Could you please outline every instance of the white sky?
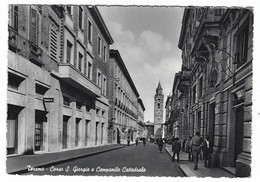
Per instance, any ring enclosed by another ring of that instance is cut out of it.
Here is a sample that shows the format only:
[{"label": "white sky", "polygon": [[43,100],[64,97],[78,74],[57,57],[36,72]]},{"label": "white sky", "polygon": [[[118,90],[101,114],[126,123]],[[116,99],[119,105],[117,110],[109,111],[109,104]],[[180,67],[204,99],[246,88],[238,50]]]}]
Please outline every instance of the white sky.
[{"label": "white sky", "polygon": [[114,44],[110,48],[118,49],[138,91],[146,109],[144,116],[144,121],[149,121],[153,122],[154,97],[156,88],[160,79],[163,90],[165,101],[167,96],[172,90],[173,79],[176,72],[180,71],[181,61],[181,51],[178,47],[181,25],[184,7],[142,7],[132,6],[128,7],[122,6],[105,6],[103,7],[98,7],[105,22],[114,40]]}]

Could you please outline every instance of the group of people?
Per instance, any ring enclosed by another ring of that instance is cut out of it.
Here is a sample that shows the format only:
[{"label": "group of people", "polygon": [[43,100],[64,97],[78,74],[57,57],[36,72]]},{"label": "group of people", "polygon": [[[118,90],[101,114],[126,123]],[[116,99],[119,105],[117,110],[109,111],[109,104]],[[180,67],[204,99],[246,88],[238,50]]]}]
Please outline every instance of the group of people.
[{"label": "group of people", "polygon": [[136,146],[138,145],[140,139],[142,142],[144,147],[146,143],[146,139],[144,138],[140,138],[139,140],[138,136],[135,140]]},{"label": "group of people", "polygon": [[179,164],[179,154],[181,150],[185,151],[188,153],[188,157],[189,161],[193,161],[194,163],[194,170],[197,170],[198,168],[198,164],[199,156],[202,150],[204,158],[204,163],[205,167],[209,167],[212,165],[210,164],[212,149],[212,144],[209,140],[209,136],[207,136],[203,139],[204,138],[200,137],[200,132],[197,131],[194,136],[195,137],[189,137],[187,141],[183,140],[182,143],[182,145],[178,138],[174,138],[172,144],[172,153],[173,151],[172,161],[176,160],[175,159],[175,155],[177,155],[177,161]]}]

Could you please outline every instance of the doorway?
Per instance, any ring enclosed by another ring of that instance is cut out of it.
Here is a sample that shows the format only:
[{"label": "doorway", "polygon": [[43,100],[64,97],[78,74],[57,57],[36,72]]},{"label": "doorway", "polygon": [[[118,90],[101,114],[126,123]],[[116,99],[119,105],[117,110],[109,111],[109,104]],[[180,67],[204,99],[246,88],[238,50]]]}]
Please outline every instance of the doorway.
[{"label": "doorway", "polygon": [[43,151],[44,149],[44,123],[47,122],[46,112],[37,110],[35,110],[35,140],[34,138],[35,142],[34,141],[35,145],[35,151]]},{"label": "doorway", "polygon": [[[215,125],[215,102],[209,105],[209,126],[208,130],[209,140],[210,140],[212,144],[214,144],[214,135],[215,131],[214,133]],[[213,151],[213,145],[210,146],[211,147],[211,151]]]},{"label": "doorway", "polygon": [[234,160],[234,164],[236,164],[236,162],[238,155],[242,153],[243,149],[243,131],[244,115],[244,108],[245,107],[241,106],[237,108],[236,107],[235,116],[235,143]]}]

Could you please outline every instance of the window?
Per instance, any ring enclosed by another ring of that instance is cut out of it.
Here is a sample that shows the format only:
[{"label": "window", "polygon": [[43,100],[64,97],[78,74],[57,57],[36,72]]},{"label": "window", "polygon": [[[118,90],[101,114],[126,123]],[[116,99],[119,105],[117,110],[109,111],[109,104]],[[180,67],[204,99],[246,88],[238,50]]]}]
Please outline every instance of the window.
[{"label": "window", "polygon": [[12,73],[8,73],[8,87],[16,90],[19,90],[19,88],[21,84],[24,79],[24,78],[18,76]]},{"label": "window", "polygon": [[84,65],[84,75],[87,75],[87,60],[85,59],[83,59]]},{"label": "window", "polygon": [[192,93],[193,99],[193,103],[195,103],[196,99],[196,84],[193,88],[193,95]]},{"label": "window", "polygon": [[17,5],[13,5],[12,7],[11,5],[11,11],[10,9],[11,15],[10,19],[11,21],[11,25],[16,32],[18,29],[18,6]]},{"label": "window", "polygon": [[102,117],[105,117],[105,110],[102,110]]},{"label": "window", "polygon": [[198,98],[201,98],[202,96],[202,92],[203,82],[203,78],[202,76],[199,80],[199,87],[198,94]]},{"label": "window", "polygon": [[107,48],[104,44],[103,51],[103,57],[105,63],[106,61],[106,56],[107,52]]},{"label": "window", "polygon": [[83,31],[83,8],[79,6],[79,29]]},{"label": "window", "polygon": [[247,23],[247,25],[243,27],[243,28],[237,35],[237,41],[236,54],[236,58],[237,68],[244,64],[246,62],[247,62],[248,45],[248,32],[249,26]]},{"label": "window", "polygon": [[82,62],[83,56],[79,51],[78,58],[78,68],[81,72],[82,70]]},{"label": "window", "polygon": [[89,20],[88,22],[88,40],[91,44],[92,42],[92,24]]},{"label": "window", "polygon": [[92,79],[91,74],[92,76],[92,65],[89,61],[88,64],[88,76],[86,76],[90,79]]},{"label": "window", "polygon": [[7,154],[13,154],[17,153],[18,134],[18,117],[19,113],[21,110],[17,107],[12,105],[8,105],[7,120],[7,131],[6,135],[7,143]]},{"label": "window", "polygon": [[105,76],[103,76],[103,87],[102,88],[103,92],[101,92],[105,95],[106,95],[106,91],[107,87],[106,89],[107,85],[107,81]]},{"label": "window", "polygon": [[96,108],[96,114],[98,117],[100,110],[100,108]]},{"label": "window", "polygon": [[98,55],[101,56],[101,39],[98,35]]},{"label": "window", "polygon": [[72,46],[73,46],[71,42],[68,40],[67,41],[67,49],[66,62],[69,63],[71,62]]},{"label": "window", "polygon": [[58,51],[57,52],[58,44],[58,25],[57,27],[54,23],[52,26],[51,24],[50,31],[50,39],[49,44],[50,52],[49,50],[50,57],[52,60],[57,61],[57,57]]},{"label": "window", "polygon": [[98,69],[97,72],[97,84],[100,88],[101,86],[102,77],[101,79],[101,73]]},{"label": "window", "polygon": [[48,88],[45,87],[41,85],[36,83],[35,90],[36,94],[43,95],[47,92]]},{"label": "window", "polygon": [[158,109],[160,109],[160,103],[157,104]]},{"label": "window", "polygon": [[39,26],[38,28],[39,24],[39,18],[38,14],[36,10],[31,8],[30,15],[30,34],[29,32],[30,36],[30,42],[35,43],[33,44],[38,45],[38,34]]}]

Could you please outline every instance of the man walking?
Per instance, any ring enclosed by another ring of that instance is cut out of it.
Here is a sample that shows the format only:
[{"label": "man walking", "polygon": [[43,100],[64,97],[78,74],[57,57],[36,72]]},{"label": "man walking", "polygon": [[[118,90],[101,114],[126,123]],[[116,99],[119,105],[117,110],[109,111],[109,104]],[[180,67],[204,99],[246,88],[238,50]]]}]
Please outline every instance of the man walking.
[{"label": "man walking", "polygon": [[211,153],[210,149],[211,147],[211,142],[209,140],[209,136],[207,135],[203,142],[203,148],[204,162],[204,166],[206,167],[210,167]]},{"label": "man walking", "polygon": [[143,144],[145,147],[146,142],[146,138],[143,138]]},{"label": "man walking", "polygon": [[161,154],[163,145],[163,139],[161,137],[158,139],[158,143],[156,144],[158,144],[158,148]]},{"label": "man walking", "polygon": [[195,135],[191,140],[191,146],[189,147],[192,147],[193,156],[194,164],[194,170],[197,170],[198,168],[198,157],[200,153],[201,147],[202,149],[203,141],[201,137],[200,138],[200,133],[198,130],[195,134]]},{"label": "man walking", "polygon": [[176,153],[177,155],[177,163],[179,163],[179,153],[181,149],[181,143],[179,142],[179,138],[175,138],[173,143],[172,144],[172,151],[173,153],[172,160],[174,163],[175,155]]}]

